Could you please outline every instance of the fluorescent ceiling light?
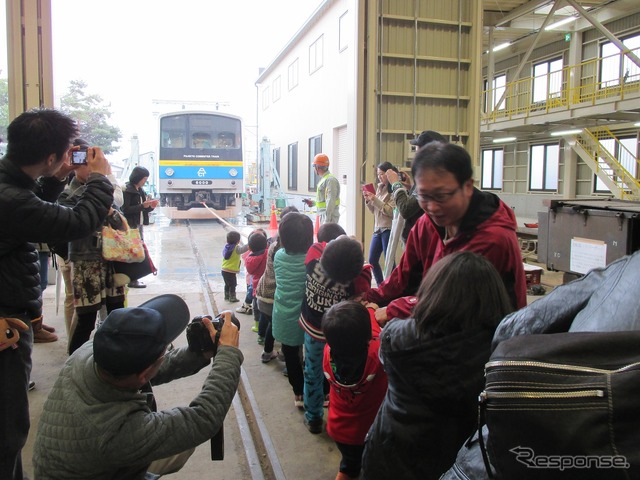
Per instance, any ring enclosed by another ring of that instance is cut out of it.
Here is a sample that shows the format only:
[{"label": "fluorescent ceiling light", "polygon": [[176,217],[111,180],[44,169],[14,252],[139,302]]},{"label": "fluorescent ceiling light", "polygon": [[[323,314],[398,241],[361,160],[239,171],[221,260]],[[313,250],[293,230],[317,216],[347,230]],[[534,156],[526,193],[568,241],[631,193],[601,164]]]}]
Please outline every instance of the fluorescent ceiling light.
[{"label": "fluorescent ceiling light", "polygon": [[571,16],[563,19],[551,24],[546,27],[545,26],[545,31],[552,30],[577,20],[577,17],[573,16]]},{"label": "fluorescent ceiling light", "polygon": [[509,42],[505,42],[494,47],[492,51],[495,52],[502,50],[506,48],[512,44]]},{"label": "fluorescent ceiling light", "polygon": [[582,129],[571,129],[573,130],[568,130],[553,132],[550,133],[551,136],[558,136],[571,135],[578,134],[582,132]]},{"label": "fluorescent ceiling light", "polygon": [[505,137],[501,138],[496,138],[491,141],[494,143],[505,143],[512,142],[516,140],[516,137]]}]

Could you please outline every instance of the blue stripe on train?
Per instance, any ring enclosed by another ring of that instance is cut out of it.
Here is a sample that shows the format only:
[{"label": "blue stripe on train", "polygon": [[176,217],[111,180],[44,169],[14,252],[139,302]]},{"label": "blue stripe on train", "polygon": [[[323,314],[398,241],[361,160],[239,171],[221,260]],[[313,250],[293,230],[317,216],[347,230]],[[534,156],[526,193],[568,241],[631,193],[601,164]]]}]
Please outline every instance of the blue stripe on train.
[{"label": "blue stripe on train", "polygon": [[[159,169],[159,178],[164,179],[243,179],[243,168],[224,166],[173,166],[169,167],[161,166]],[[232,176],[229,172],[234,169],[237,173],[237,176]],[[170,169],[175,173],[170,176],[165,173]]]}]

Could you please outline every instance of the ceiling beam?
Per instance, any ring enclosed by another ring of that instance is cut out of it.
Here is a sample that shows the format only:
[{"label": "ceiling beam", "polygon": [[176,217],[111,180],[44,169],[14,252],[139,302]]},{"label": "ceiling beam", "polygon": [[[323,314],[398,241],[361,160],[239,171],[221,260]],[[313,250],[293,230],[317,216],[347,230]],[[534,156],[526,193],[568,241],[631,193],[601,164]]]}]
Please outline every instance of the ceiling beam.
[{"label": "ceiling beam", "polygon": [[507,24],[521,16],[526,15],[547,4],[553,3],[553,0],[532,0],[512,10],[493,25],[497,27]]}]

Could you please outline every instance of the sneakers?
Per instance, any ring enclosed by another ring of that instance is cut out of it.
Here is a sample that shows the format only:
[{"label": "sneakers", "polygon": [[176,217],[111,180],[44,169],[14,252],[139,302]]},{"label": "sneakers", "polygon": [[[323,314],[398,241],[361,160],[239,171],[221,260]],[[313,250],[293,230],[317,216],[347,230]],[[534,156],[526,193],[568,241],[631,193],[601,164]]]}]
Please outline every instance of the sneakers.
[{"label": "sneakers", "polygon": [[265,341],[265,338],[261,336],[258,336],[257,341],[258,344],[260,345],[264,345]]},{"label": "sneakers", "polygon": [[283,376],[288,377],[288,371],[286,365],[281,372]]},{"label": "sneakers", "polygon": [[285,362],[285,358],[283,353],[280,351],[278,351],[277,355],[277,359],[282,362]]},{"label": "sneakers", "polygon": [[34,381],[30,381],[28,387],[28,391],[32,391],[34,390],[36,385]]},{"label": "sneakers", "polygon": [[261,356],[261,362],[264,363],[269,363],[269,362],[277,357],[277,354],[274,352],[264,352],[264,350]]},{"label": "sneakers", "polygon": [[58,336],[55,334],[48,331],[43,328],[33,333],[33,339],[34,343],[49,343],[54,342],[58,340]]},{"label": "sneakers", "polygon": [[256,332],[256,334],[259,330],[259,322],[254,322],[254,324],[251,329],[252,332]]},{"label": "sneakers", "polygon": [[[253,309],[251,305],[246,303],[242,303],[244,304],[240,307],[235,309],[236,312],[242,314],[253,315]],[[252,329],[252,331],[258,331],[253,329]]]},{"label": "sneakers", "polygon": [[303,397],[302,395],[295,395],[294,398],[294,406],[300,409],[302,409],[304,408]]},{"label": "sneakers", "polygon": [[321,419],[316,419],[309,421],[305,416],[304,419],[304,425],[306,426],[310,433],[314,434],[318,434],[322,433],[323,427],[323,420]]},{"label": "sneakers", "polygon": [[240,301],[237,297],[233,296],[230,296],[228,300],[231,303],[236,303]]},{"label": "sneakers", "polygon": [[134,281],[129,283],[128,286],[130,288],[146,288],[146,285],[138,280],[136,280]]}]

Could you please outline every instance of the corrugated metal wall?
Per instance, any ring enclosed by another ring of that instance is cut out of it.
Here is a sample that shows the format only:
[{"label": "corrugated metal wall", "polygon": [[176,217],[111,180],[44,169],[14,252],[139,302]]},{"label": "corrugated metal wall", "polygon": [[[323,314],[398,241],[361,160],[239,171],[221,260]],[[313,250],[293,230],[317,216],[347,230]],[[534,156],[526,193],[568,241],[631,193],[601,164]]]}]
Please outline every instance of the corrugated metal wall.
[{"label": "corrugated metal wall", "polygon": [[473,37],[476,25],[481,25],[481,19],[472,17],[480,13],[474,0],[453,0],[449,2],[378,0],[377,9],[371,8],[370,13],[378,18],[376,32],[369,32],[369,45],[376,45],[375,65],[370,65],[368,77],[371,86],[375,86],[375,111],[370,111],[366,139],[375,138],[375,145],[370,144],[369,168],[371,177],[376,169],[372,167],[386,160],[400,166],[410,160],[412,153],[406,141],[426,129],[435,130],[466,145],[477,137],[478,121],[471,113],[470,104],[479,97],[479,81],[475,81],[474,59],[480,62]]}]

